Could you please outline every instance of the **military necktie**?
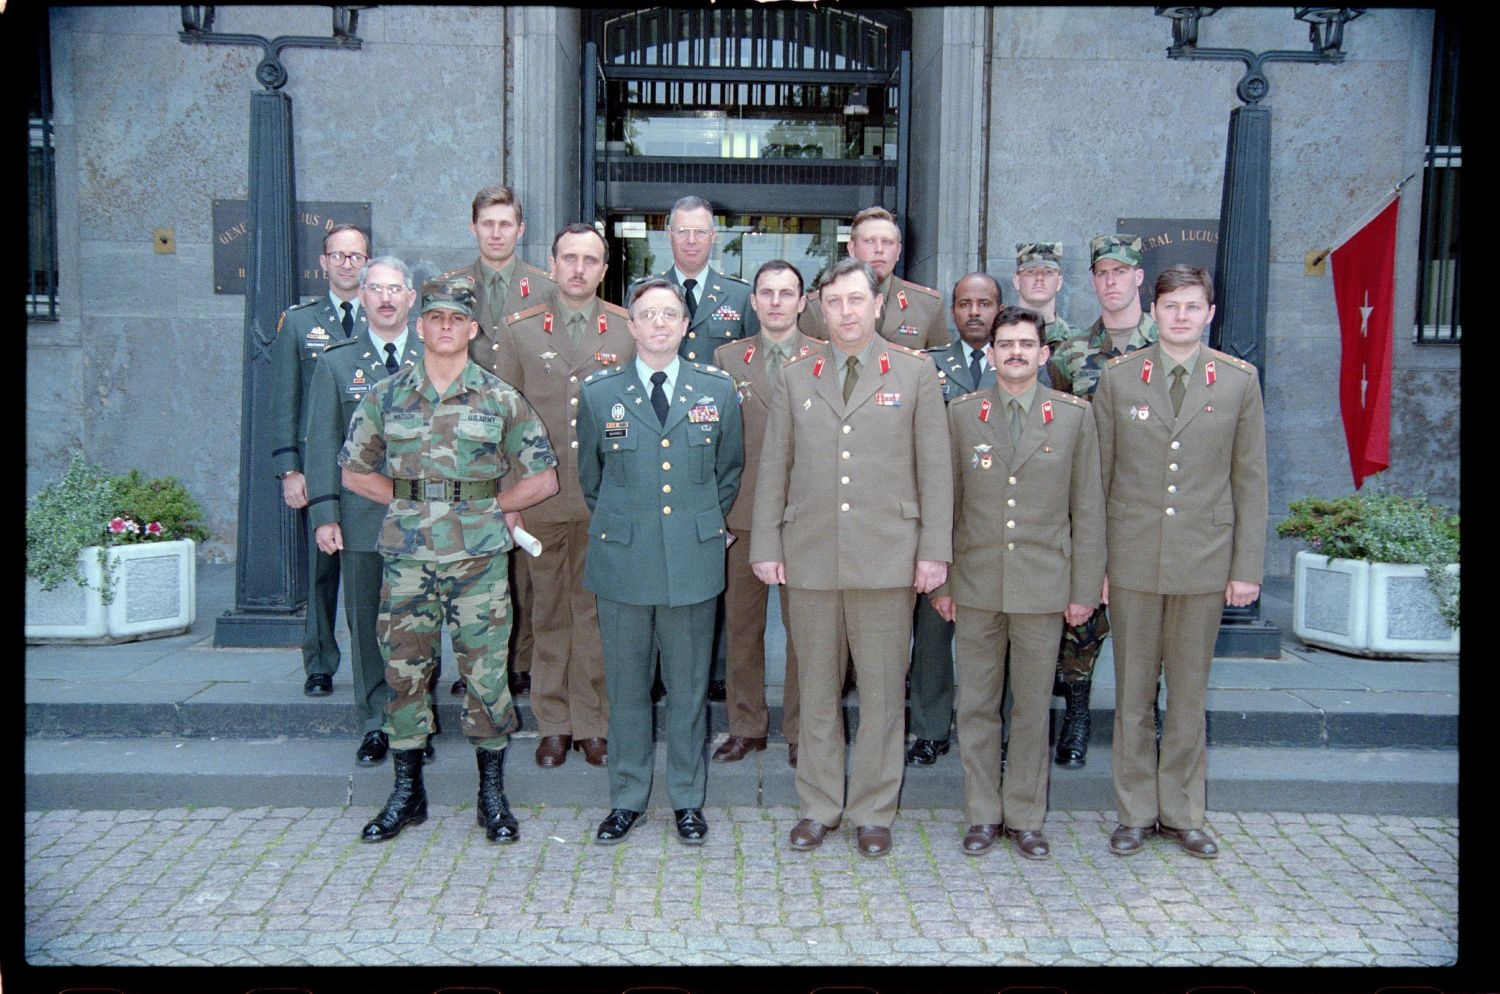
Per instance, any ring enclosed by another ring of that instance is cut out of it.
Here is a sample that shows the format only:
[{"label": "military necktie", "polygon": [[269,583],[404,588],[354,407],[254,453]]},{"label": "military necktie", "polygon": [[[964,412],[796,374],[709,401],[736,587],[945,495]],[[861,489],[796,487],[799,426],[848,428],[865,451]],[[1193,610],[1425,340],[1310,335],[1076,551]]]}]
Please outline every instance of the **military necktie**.
[{"label": "military necktie", "polygon": [[1179,416],[1186,391],[1184,380],[1186,372],[1184,366],[1178,365],[1171,372],[1172,382],[1169,388],[1169,395],[1173,406],[1174,417]]},{"label": "military necktie", "polygon": [[396,351],[394,343],[386,343],[384,347],[386,355],[385,362],[385,366],[389,374],[393,374],[398,370],[399,366],[396,355]]},{"label": "military necktie", "polygon": [[766,363],[768,372],[773,373],[783,365],[789,355],[774,345],[767,345],[766,350]]},{"label": "military necktie", "polygon": [[688,279],[683,282],[686,304],[690,320],[695,319],[697,302],[693,291],[697,284],[697,279]]},{"label": "military necktie", "polygon": [[504,306],[507,289],[505,282],[498,272],[495,272],[488,281],[486,289],[487,293],[486,309],[488,313],[490,330],[497,329],[503,325]]},{"label": "military necktie", "polygon": [[353,330],[353,320],[352,307],[350,303],[346,301],[341,304],[343,312],[341,321],[345,336],[348,337],[352,336]]},{"label": "military necktie", "polygon": [[663,387],[666,379],[665,371],[657,371],[652,374],[651,379],[653,385],[651,395],[651,403],[660,423],[664,425],[669,406]]},{"label": "military necktie", "polygon": [[581,313],[577,313],[570,316],[568,320],[568,331],[571,343],[574,347],[578,346],[582,338],[584,329],[584,315]]},{"label": "military necktie", "polygon": [[1018,448],[1022,432],[1023,418],[1022,406],[1018,400],[1013,399],[1008,402],[1010,408],[1009,431],[1013,449]]},{"label": "military necktie", "polygon": [[843,386],[843,399],[846,404],[849,400],[859,377],[859,359],[854,356],[847,356],[846,361],[846,373]]},{"label": "military necktie", "polygon": [[982,370],[981,360],[983,355],[982,349],[972,348],[969,367],[972,389],[977,390],[979,386]]}]

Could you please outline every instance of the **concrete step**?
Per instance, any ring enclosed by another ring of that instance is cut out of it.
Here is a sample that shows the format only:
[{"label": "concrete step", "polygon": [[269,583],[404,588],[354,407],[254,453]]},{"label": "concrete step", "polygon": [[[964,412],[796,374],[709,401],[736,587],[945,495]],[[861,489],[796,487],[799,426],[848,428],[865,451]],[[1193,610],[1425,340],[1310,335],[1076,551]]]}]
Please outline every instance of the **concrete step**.
[{"label": "concrete step", "polygon": [[[234,737],[150,738],[28,738],[25,757],[27,810],[150,809],[191,806],[354,806],[378,809],[391,788],[391,761],[365,768],[354,763],[355,738]],[[1358,749],[1212,746],[1208,754],[1208,806],[1210,810],[1262,810],[1370,814],[1446,815],[1457,814],[1458,750]],[[608,809],[606,770],[589,766],[575,751],[561,768],[541,770],[533,761],[535,734],[516,735],[506,761],[506,792],[514,805],[580,805]],[[786,745],[776,744],[738,763],[709,765],[707,805],[797,805],[793,769],[786,764]],[[1096,744],[1082,770],[1051,769],[1050,806],[1057,810],[1112,810],[1110,749]],[[436,757],[423,776],[433,804],[473,804],[477,781],[473,751],[456,732],[435,736]],[[907,768],[901,804],[906,807],[954,809],[962,820],[963,776],[957,746],[931,767]],[[653,807],[670,807],[665,791],[664,747],[658,745]]]}]

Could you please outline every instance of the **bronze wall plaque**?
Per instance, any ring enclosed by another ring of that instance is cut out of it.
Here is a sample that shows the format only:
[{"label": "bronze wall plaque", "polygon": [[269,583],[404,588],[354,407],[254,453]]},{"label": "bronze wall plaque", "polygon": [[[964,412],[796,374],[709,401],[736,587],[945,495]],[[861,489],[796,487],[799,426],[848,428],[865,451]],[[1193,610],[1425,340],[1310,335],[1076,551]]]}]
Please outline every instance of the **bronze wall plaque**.
[{"label": "bronze wall plaque", "polygon": [[[298,260],[298,297],[313,297],[327,292],[327,276],[319,265],[323,238],[332,227],[345,223],[357,225],[373,238],[371,227],[371,206],[369,202],[301,202],[297,203],[296,232]],[[246,285],[248,218],[248,201],[215,199],[212,203],[214,291],[218,294],[244,294]]]}]

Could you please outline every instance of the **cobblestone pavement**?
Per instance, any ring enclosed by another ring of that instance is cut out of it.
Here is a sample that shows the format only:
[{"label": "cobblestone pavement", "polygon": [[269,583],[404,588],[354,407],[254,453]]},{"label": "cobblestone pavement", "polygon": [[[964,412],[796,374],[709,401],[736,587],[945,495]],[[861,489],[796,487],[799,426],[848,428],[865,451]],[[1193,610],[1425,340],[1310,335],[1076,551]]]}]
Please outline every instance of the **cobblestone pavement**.
[{"label": "cobblestone pavement", "polygon": [[1142,855],[1123,860],[1108,853],[1109,812],[1051,812],[1045,826],[1055,854],[1049,862],[1023,861],[1007,843],[978,859],[960,853],[964,817],[958,809],[903,810],[894,828],[895,855],[874,861],[855,854],[847,827],[812,854],[790,851],[784,838],[798,816],[792,807],[708,808],[708,844],[690,849],[677,843],[668,811],[655,809],[624,845],[603,848],[590,842],[602,809],[521,805],[522,842],[505,848],[486,843],[471,806],[432,808],[428,821],[379,846],[356,840],[372,809],[288,808],[27,812],[25,823],[25,954],[31,965],[886,965],[1441,966],[1457,958],[1458,818],[1210,812],[1223,853],[1216,862],[1189,858],[1170,838],[1154,837]]}]

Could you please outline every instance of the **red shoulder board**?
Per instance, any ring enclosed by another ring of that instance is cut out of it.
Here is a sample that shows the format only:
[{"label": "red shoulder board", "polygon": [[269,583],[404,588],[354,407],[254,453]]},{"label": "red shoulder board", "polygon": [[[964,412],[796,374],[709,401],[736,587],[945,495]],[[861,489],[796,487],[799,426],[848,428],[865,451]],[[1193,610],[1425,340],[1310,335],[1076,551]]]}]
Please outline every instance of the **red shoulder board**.
[{"label": "red shoulder board", "polygon": [[825,362],[825,357],[819,356],[815,361],[812,372],[815,378],[820,378]]},{"label": "red shoulder board", "polygon": [[550,334],[553,329],[553,315],[548,311],[544,316],[543,327],[545,332]]},{"label": "red shoulder board", "polygon": [[599,334],[606,334],[608,327],[607,316],[601,312],[598,317],[597,322]]},{"label": "red shoulder board", "polygon": [[980,405],[978,417],[981,422],[988,422],[992,405],[989,400],[983,400]]},{"label": "red shoulder board", "polygon": [[1142,382],[1149,384],[1151,379],[1153,365],[1151,360],[1143,360],[1142,365],[1141,378]]},{"label": "red shoulder board", "polygon": [[520,291],[523,298],[529,296],[529,281],[527,277],[522,277],[519,284]]},{"label": "red shoulder board", "polygon": [[1205,364],[1205,370],[1206,384],[1212,386],[1216,381],[1215,363],[1210,361]]},{"label": "red shoulder board", "polygon": [[1053,419],[1053,413],[1051,401],[1045,401],[1041,407],[1044,424],[1050,423]]},{"label": "red shoulder board", "polygon": [[752,343],[745,350],[742,361],[747,364],[750,363],[756,350],[756,346]]},{"label": "red shoulder board", "polygon": [[908,303],[904,289],[903,291],[898,291],[897,298],[899,306],[903,310],[908,307]]},{"label": "red shoulder board", "polygon": [[889,373],[890,369],[890,360],[888,352],[881,352],[878,358],[880,370],[882,375]]}]

